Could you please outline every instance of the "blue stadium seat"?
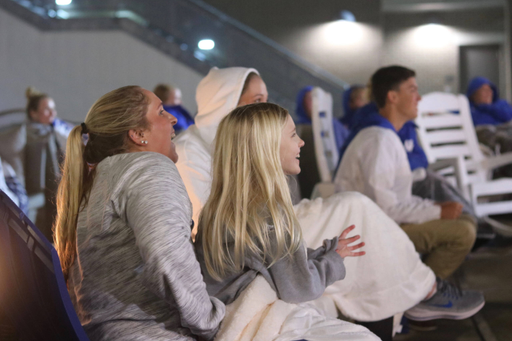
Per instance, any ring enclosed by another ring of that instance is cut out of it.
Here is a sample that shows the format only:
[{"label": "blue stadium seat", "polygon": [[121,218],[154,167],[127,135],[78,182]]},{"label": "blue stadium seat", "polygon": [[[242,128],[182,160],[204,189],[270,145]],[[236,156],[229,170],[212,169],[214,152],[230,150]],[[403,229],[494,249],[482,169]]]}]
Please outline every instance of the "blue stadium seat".
[{"label": "blue stadium seat", "polygon": [[17,330],[21,340],[88,340],[72,305],[60,266],[60,262],[56,251],[51,244],[35,226],[7,196],[4,192],[0,191],[0,307]]}]

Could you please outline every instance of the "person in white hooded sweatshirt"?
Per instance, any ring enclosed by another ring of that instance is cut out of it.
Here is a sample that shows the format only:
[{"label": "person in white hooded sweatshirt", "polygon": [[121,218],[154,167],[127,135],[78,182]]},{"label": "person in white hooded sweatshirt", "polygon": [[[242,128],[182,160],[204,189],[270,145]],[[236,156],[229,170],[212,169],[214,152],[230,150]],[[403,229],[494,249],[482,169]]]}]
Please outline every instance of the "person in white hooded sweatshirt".
[{"label": "person in white hooded sweatshirt", "polygon": [[[336,307],[343,314],[358,321],[371,322],[391,319],[393,315],[403,312],[436,293],[436,281],[434,273],[422,263],[411,242],[401,228],[372,201],[360,193],[346,192],[333,195],[329,199],[302,200],[295,208],[299,222],[303,229],[303,237],[309,247],[315,248],[321,246],[324,239],[340,235],[344,228],[353,224],[357,226],[353,233],[361,235],[368,247],[365,257],[345,260],[346,274],[345,280],[337,282],[327,288],[323,296],[324,310],[332,316],[336,314]],[[195,118],[195,123],[175,140],[177,151],[180,156],[177,166],[193,205],[193,218],[196,223],[200,212],[210,193],[212,158],[214,139],[220,121],[232,110],[238,106],[258,102],[266,102],[268,96],[265,84],[256,69],[237,67],[222,69],[213,68],[198,86],[196,94],[198,113]],[[426,314],[421,319],[440,318],[434,314]],[[365,324],[372,332],[371,324]]]}]

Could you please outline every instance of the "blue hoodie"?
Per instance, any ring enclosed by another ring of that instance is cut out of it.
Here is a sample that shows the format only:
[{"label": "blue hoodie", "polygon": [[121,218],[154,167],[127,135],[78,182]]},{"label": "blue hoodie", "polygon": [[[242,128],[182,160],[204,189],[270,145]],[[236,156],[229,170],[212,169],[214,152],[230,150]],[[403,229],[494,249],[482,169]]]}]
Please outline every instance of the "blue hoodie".
[{"label": "blue hoodie", "polygon": [[[396,131],[392,124],[384,117],[380,115],[378,107],[374,102],[370,102],[370,103],[356,111],[356,115],[354,121],[354,126],[339,153],[340,157],[338,167],[346,150],[351,142],[360,131],[371,126],[378,126]],[[421,167],[426,168],[428,167],[428,161],[424,152],[417,140],[416,131],[416,126],[413,121],[408,121],[397,134],[400,138],[406,150],[411,170]],[[413,144],[413,148],[410,148],[409,144]],[[404,142],[408,140],[412,140],[412,142]]]},{"label": "blue hoodie", "polygon": [[[498,125],[512,120],[512,108],[508,102],[504,100],[500,100],[497,88],[491,81],[483,77],[475,77],[470,83],[467,90],[466,95],[470,101],[472,119],[475,126],[487,124]],[[476,104],[471,101],[471,97],[483,84],[488,84],[491,88],[493,92],[493,100],[492,104]]]},{"label": "blue hoodie", "polygon": [[[338,168],[340,164],[344,154],[346,150],[352,141],[360,131],[366,128],[373,126],[378,126],[396,131],[392,124],[384,117],[380,115],[379,110],[377,106],[374,102],[370,102],[370,103],[362,107],[356,111],[356,118],[353,123],[354,125],[350,132],[348,137],[341,148],[339,153],[339,157]],[[336,175],[337,169],[335,173]]]},{"label": "blue hoodie", "polygon": [[354,88],[359,88],[363,86],[357,85],[353,85],[343,93],[342,99],[342,103],[344,111],[344,115],[340,120],[348,129],[352,129],[354,124],[355,116],[357,109],[351,109],[350,106],[350,97]]},{"label": "blue hoodie", "polygon": [[418,142],[416,131],[417,125],[412,121],[407,121],[404,125],[398,132],[398,136],[399,136],[404,146],[407,153],[408,160],[410,165],[411,171],[413,171],[418,168],[427,168],[429,164],[426,155],[424,151]]},{"label": "blue hoodie", "polygon": [[174,125],[175,132],[178,133],[182,131],[187,129],[189,126],[194,124],[194,120],[186,109],[181,106],[182,105],[172,106],[164,105],[164,110],[176,117],[178,121],[176,125]]},{"label": "blue hoodie", "polygon": [[[300,90],[297,96],[296,107],[296,115],[297,117],[296,124],[312,124],[311,120],[308,116],[304,107],[304,96],[314,88],[311,86],[307,86]],[[333,118],[333,130],[335,137],[337,148],[340,149],[348,135],[348,130],[337,119]]]}]

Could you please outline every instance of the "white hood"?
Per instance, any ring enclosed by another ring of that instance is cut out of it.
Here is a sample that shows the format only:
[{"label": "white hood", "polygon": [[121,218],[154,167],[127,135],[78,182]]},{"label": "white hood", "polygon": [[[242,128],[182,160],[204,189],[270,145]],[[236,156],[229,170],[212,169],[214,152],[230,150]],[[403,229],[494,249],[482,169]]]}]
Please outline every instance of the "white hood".
[{"label": "white hood", "polygon": [[220,121],[237,106],[247,76],[252,72],[259,74],[258,71],[252,68],[235,67],[220,69],[213,67],[206,77],[202,79],[197,88],[196,93],[196,100],[198,107],[198,113],[195,118],[195,124],[202,138],[208,145],[212,144]]}]

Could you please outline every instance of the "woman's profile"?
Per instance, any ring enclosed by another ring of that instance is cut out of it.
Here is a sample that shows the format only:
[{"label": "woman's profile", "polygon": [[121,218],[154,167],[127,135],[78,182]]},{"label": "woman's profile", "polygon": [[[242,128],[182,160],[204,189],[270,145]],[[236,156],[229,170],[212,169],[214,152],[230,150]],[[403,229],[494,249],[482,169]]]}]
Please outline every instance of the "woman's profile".
[{"label": "woman's profile", "polygon": [[[128,86],[110,92],[99,99],[91,108],[84,122],[72,130],[68,139],[64,168],[57,199],[58,214],[55,226],[55,242],[72,301],[85,331],[91,340],[193,340],[197,337],[212,340],[224,315],[224,305],[217,299],[208,296],[194,252],[191,240],[191,204],[175,165],[178,158],[173,142],[175,118],[164,110],[161,101],[151,92],[136,86]],[[88,139],[84,145],[85,135]]]}]

